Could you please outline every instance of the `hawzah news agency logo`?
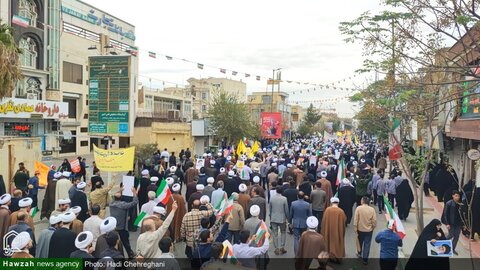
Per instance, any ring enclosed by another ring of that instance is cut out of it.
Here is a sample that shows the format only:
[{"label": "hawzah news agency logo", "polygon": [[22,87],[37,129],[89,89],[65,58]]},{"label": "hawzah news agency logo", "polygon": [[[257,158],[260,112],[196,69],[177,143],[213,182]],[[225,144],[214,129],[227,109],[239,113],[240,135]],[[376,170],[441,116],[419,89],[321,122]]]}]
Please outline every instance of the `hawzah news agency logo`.
[{"label": "hawzah news agency logo", "polygon": [[11,231],[7,233],[6,233],[3,238],[3,253],[4,255],[9,257],[13,255],[14,250],[11,248],[11,244],[13,240],[18,234],[16,231]]}]

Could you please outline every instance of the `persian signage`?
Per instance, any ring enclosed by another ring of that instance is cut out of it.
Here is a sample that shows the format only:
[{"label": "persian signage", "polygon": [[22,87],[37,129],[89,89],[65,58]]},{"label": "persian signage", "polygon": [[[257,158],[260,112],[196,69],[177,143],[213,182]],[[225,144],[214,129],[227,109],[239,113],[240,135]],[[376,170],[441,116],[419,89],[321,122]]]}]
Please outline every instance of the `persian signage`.
[{"label": "persian signage", "polygon": [[26,99],[6,98],[0,101],[0,118],[23,118],[27,119],[32,118],[53,119],[68,118],[68,103],[60,102]]},{"label": "persian signage", "polygon": [[130,56],[100,56],[89,58],[90,65],[89,72],[89,112],[89,134],[98,134],[114,136],[128,136],[130,132],[129,128],[130,110],[130,93],[131,77]]}]

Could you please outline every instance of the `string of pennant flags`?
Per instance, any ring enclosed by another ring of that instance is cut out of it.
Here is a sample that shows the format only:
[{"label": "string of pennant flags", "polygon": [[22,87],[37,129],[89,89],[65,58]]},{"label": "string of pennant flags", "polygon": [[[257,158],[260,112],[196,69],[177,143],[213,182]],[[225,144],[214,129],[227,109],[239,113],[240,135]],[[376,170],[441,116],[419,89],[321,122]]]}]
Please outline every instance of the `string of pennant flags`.
[{"label": "string of pennant flags", "polygon": [[208,68],[219,70],[218,71],[223,74],[230,74],[233,76],[243,76],[246,78],[255,78],[257,81],[266,80],[268,84],[277,84],[281,82],[291,84],[302,85],[306,85],[313,86],[313,89],[308,89],[308,91],[314,91],[326,89],[327,90],[352,91],[357,91],[360,89],[355,88],[339,86],[340,83],[349,81],[360,75],[354,74],[350,76],[334,82],[326,84],[312,83],[308,82],[304,82],[289,80],[282,80],[278,79],[276,80],[270,77],[257,75],[250,73],[238,71],[231,69],[223,68],[212,65],[208,65],[187,59],[159,53],[151,51],[145,50],[140,50],[135,46],[129,46],[131,47],[125,51],[135,56],[138,56],[139,51],[146,52],[150,58],[157,59],[157,57],[163,57],[167,60],[174,60],[181,61],[189,63],[196,65],[197,68],[202,70]]},{"label": "string of pennant flags", "polygon": [[318,103],[335,102],[341,101],[347,99],[351,98],[349,97],[351,96],[341,96],[343,97],[338,97],[326,99],[307,100],[305,100],[299,101],[301,100],[295,101],[289,101],[290,104],[296,104],[313,103]]}]

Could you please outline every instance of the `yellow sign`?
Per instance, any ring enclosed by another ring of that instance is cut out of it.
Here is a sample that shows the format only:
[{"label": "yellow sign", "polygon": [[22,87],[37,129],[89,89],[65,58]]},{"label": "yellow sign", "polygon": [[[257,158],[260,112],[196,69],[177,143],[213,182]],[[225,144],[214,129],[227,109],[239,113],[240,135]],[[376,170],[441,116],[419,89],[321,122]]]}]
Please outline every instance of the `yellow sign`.
[{"label": "yellow sign", "polygon": [[41,162],[35,161],[34,166],[34,170],[39,172],[40,173],[38,177],[39,181],[39,183],[38,181],[39,186],[47,186],[48,182],[48,177],[49,167]]},{"label": "yellow sign", "polygon": [[94,159],[98,168],[103,171],[112,172],[123,172],[133,170],[134,160],[135,147],[126,148],[122,149],[108,150],[104,150],[99,148],[94,145]]}]

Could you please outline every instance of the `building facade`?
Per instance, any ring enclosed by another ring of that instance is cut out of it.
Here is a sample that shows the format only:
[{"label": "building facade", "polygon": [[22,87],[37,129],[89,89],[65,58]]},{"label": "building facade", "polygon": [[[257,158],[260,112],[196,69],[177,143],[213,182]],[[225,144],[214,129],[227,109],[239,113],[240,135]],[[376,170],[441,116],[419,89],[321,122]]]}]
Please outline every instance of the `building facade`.
[{"label": "building facade", "polygon": [[225,78],[211,78],[205,79],[199,79],[191,78],[186,81],[190,84],[186,87],[189,88],[193,97],[193,115],[195,119],[202,119],[208,117],[208,108],[216,93],[220,91],[224,91],[228,93],[232,94],[236,96],[240,102],[246,102],[246,84],[241,81],[237,81]]},{"label": "building facade", "polygon": [[[106,147],[102,144],[108,143],[108,140],[104,140],[104,135],[92,134],[89,125],[89,57],[98,56],[124,56],[131,55],[130,48],[135,45],[135,27],[131,24],[81,1],[73,0],[62,0],[60,9],[61,21],[60,46],[58,52],[61,71],[59,75],[60,87],[60,92],[57,98],[69,105],[68,117],[60,122],[60,135],[66,134],[67,138],[60,136],[60,155],[79,155],[90,153],[94,144],[100,147]],[[113,134],[109,138],[111,148],[125,147],[130,144],[130,135],[121,136]],[[131,80],[135,86],[137,81],[138,60],[137,56],[131,56]],[[136,86],[131,91],[132,97],[135,93]]]}]

